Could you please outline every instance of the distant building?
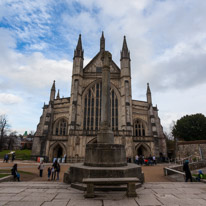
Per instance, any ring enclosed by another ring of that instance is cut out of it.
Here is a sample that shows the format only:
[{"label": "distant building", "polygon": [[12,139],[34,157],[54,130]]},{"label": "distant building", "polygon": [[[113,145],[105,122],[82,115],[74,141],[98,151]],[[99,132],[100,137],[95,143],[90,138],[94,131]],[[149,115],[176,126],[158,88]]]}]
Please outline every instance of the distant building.
[{"label": "distant building", "polygon": [[[100,41],[100,50],[96,55],[85,67],[83,66],[84,58],[84,52],[82,47],[81,34],[79,37],[77,46],[74,52],[71,91],[71,97],[61,98],[59,89],[56,96],[55,80],[52,86],[50,94],[50,99],[49,104],[43,106],[43,113],[38,124],[33,143],[32,154],[34,157],[43,156],[49,159],[49,161],[56,157],[63,157],[66,153],[67,157],[67,161],[81,161],[84,159],[85,149],[87,143],[96,141],[96,137],[99,127],[101,112],[101,99],[102,81],[101,83],[102,69],[101,52],[105,50],[105,40],[103,32]],[[133,158],[136,154],[146,156],[152,155],[161,156],[166,156],[166,141],[158,114],[158,109],[152,103],[152,96],[149,85],[147,83],[146,101],[132,100],[130,56],[125,37],[124,37],[120,60],[120,69],[113,60],[110,67],[111,79],[111,126],[115,136],[115,143],[124,144],[126,149],[126,154],[128,158]]]}]

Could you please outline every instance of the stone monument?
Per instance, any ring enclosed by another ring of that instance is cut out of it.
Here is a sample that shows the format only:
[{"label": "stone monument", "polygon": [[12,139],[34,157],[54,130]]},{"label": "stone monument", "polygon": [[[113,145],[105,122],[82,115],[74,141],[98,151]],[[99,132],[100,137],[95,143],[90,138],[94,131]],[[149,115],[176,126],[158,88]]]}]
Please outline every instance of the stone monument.
[{"label": "stone monument", "polygon": [[81,183],[84,178],[110,178],[133,177],[138,177],[142,183],[144,180],[144,176],[141,170],[141,167],[135,164],[127,163],[126,159],[126,155],[125,146],[121,144],[114,144],[114,136],[113,132],[111,128],[110,107],[110,65],[112,58],[111,54],[107,51],[102,51],[101,58],[103,64],[102,73],[102,100],[101,115],[100,130],[97,136],[97,143],[87,144],[85,154],[85,159],[84,163],[77,163],[72,165],[69,169],[64,175],[64,183],[72,183],[72,186],[75,186],[75,183]]}]

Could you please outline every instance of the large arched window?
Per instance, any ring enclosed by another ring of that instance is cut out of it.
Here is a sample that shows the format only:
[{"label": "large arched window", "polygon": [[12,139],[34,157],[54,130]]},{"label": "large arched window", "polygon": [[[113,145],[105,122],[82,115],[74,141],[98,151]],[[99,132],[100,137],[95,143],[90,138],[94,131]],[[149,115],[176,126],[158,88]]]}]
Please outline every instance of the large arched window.
[{"label": "large arched window", "polygon": [[55,135],[66,135],[67,133],[67,121],[64,119],[60,119],[55,126]]},{"label": "large arched window", "polygon": [[139,120],[136,120],[134,123],[134,136],[138,136],[136,137],[141,136],[145,136],[145,128],[143,122]]},{"label": "large arched window", "polygon": [[[84,97],[84,116],[83,129],[86,130],[99,130],[99,128],[101,117],[101,101],[102,87],[102,83],[100,82],[98,83],[97,83],[90,88],[87,93]],[[118,99],[116,94],[115,93],[114,89],[112,89],[110,90],[111,110],[111,124],[112,130],[118,130]]]}]

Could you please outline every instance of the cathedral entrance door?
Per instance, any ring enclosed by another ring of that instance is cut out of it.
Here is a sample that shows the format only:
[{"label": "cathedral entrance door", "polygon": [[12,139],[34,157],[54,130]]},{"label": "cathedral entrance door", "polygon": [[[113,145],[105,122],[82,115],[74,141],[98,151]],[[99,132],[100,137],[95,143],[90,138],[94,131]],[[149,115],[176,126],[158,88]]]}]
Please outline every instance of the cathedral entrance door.
[{"label": "cathedral entrance door", "polygon": [[142,148],[141,146],[139,149],[138,147],[137,153],[139,157],[141,155],[142,157],[143,153]]},{"label": "cathedral entrance door", "polygon": [[63,154],[63,150],[61,146],[59,145],[58,145],[54,148],[53,153],[53,158],[62,158]]},{"label": "cathedral entrance door", "polygon": [[147,145],[143,144],[139,144],[136,148],[136,154],[139,156],[149,157],[150,153],[151,155],[151,150],[150,149]]}]

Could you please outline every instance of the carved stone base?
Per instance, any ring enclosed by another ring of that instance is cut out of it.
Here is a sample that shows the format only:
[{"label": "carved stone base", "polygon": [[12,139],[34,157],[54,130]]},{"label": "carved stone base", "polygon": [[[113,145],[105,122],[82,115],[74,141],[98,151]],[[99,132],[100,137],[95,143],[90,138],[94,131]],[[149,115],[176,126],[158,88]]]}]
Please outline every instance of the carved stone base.
[{"label": "carved stone base", "polygon": [[86,166],[82,163],[75,163],[77,164],[72,164],[69,169],[65,174],[64,172],[64,180],[62,180],[66,183],[72,183],[77,182],[82,183],[83,178],[110,178],[115,177],[113,178],[120,177],[118,178],[125,177],[135,177],[139,178],[141,183],[145,182],[144,181],[144,175],[142,172],[141,167],[135,164],[130,163],[129,162],[127,166],[117,167],[96,167]]},{"label": "carved stone base", "polygon": [[105,144],[96,143],[92,144],[87,144],[86,147],[85,156],[85,160],[84,165],[88,166],[101,167],[116,167],[125,166],[127,165],[126,158],[126,154],[124,145],[116,144]]}]

